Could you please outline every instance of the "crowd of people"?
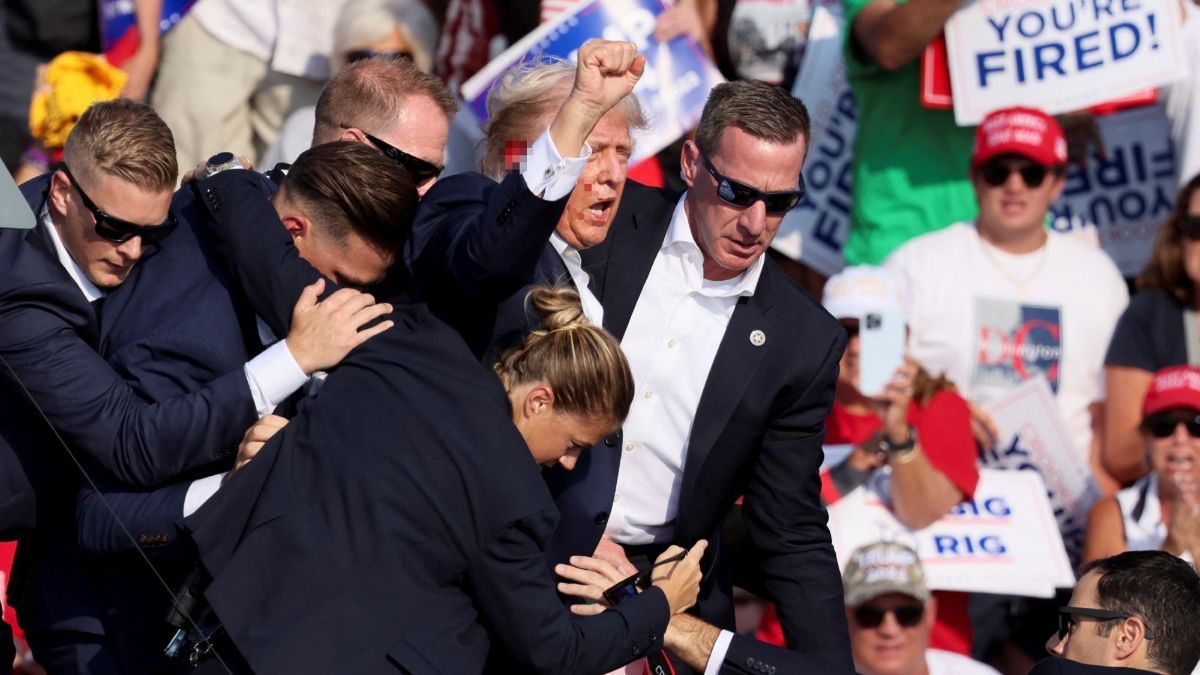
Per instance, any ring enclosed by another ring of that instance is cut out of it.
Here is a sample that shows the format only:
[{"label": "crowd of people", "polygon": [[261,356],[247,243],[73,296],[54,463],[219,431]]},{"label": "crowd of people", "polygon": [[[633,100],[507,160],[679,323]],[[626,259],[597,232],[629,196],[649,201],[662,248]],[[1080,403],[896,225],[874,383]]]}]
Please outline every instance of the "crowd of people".
[{"label": "crowd of people", "polygon": [[[802,58],[808,2],[681,0],[658,16],[657,39],[693,38],[730,80],[711,89],[696,128],[653,158],[632,164],[639,132],[652,125],[634,91],[648,64],[636,44],[595,37],[569,62],[543,56],[511,67],[487,93],[487,121],[478,126],[456,88],[502,49],[578,3],[396,0],[285,3],[196,0],[168,18],[172,0],[132,2],[140,43],[114,67],[79,56],[51,61],[41,87],[82,66],[107,79],[95,102],[75,89],[37,92],[50,112],[3,150],[34,226],[0,222],[0,540],[16,542],[0,631],[0,661],[23,673],[860,673],[867,675],[1196,672],[1200,644],[1200,176],[1185,177],[1141,276],[1131,285],[1094,242],[1046,226],[1075,160],[1078,114],[1059,119],[1031,106],[996,109],[972,129],[916,101],[917,57],[961,3],[945,0],[845,2],[844,58],[860,111],[847,268],[825,281],[770,248],[785,216],[805,198],[804,168],[814,132],[807,108],[787,89]],[[1046,384],[1063,436],[1059,456],[1086,475],[1091,500],[1059,533],[1078,582],[1049,599],[939,588],[928,552],[894,537],[835,551],[827,510],[858,490],[877,495],[905,532],[929,529],[977,494],[990,459],[1012,438],[991,410],[1033,379]],[[72,44],[35,2],[4,5],[13,64],[96,47],[89,30]],[[898,321],[898,359],[880,376],[865,336],[882,318]],[[1188,89],[1164,93],[1175,115],[1191,115]],[[1193,29],[1196,8],[1183,0],[1180,14]]]}]

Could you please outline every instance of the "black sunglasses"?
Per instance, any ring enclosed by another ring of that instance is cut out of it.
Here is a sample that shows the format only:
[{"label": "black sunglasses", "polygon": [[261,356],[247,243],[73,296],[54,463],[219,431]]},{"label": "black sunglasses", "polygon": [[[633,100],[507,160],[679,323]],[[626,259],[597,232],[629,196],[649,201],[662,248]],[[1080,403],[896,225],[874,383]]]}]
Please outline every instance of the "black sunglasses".
[{"label": "black sunglasses", "polygon": [[1175,431],[1177,427],[1181,423],[1185,425],[1188,433],[1192,438],[1200,438],[1200,415],[1184,415],[1165,413],[1150,416],[1144,419],[1141,426],[1143,430],[1156,438],[1162,439],[1171,436]]},{"label": "black sunglasses", "polygon": [[606,601],[612,606],[619,604],[626,599],[637,595],[638,589],[648,587],[653,569],[659,566],[682,560],[687,556],[686,550],[672,556],[655,562],[644,572],[634,574],[618,582],[605,590],[602,594]]},{"label": "black sunglasses", "polygon": [[717,194],[726,203],[739,208],[747,208],[757,201],[762,200],[768,213],[777,214],[786,213],[796,206],[805,194],[805,186],[803,176],[798,176],[799,188],[793,191],[764,192],[728,178],[716,170],[707,155],[700,153],[708,171],[717,183]]},{"label": "black sunglasses", "polygon": [[[1076,617],[1104,621],[1132,618],[1134,615],[1126,612],[1114,611],[1095,608],[1086,608],[1067,606],[1058,608],[1058,640],[1063,640],[1070,634],[1077,622]],[[1145,639],[1153,639],[1147,626]]]},{"label": "black sunglasses", "polygon": [[1191,240],[1200,240],[1200,215],[1188,214],[1184,219],[1181,225],[1182,232],[1185,237]]},{"label": "black sunglasses", "polygon": [[377,57],[388,59],[412,60],[413,54],[408,51],[378,50],[359,49],[346,51],[346,59],[348,63],[352,63]]},{"label": "black sunglasses", "polygon": [[[1032,163],[1025,164],[1018,169],[1002,161],[989,161],[980,166],[979,172],[985,183],[993,187],[1003,186],[1014,171],[1018,172],[1026,186],[1030,188],[1036,188],[1040,186],[1051,171],[1050,167]],[[1055,174],[1059,171],[1055,169]]]},{"label": "black sunglasses", "polygon": [[416,186],[420,187],[426,183],[438,177],[444,168],[409,154],[364,131],[364,136],[382,152],[409,172]]},{"label": "black sunglasses", "polygon": [[82,199],[84,205],[92,214],[95,220],[95,230],[98,236],[115,243],[124,243],[135,237],[142,237],[142,244],[149,245],[157,244],[173,231],[177,223],[175,215],[169,211],[167,218],[163,223],[156,225],[139,225],[111,216],[99,208],[86,193],[66,165],[62,163],[61,168]]},{"label": "black sunglasses", "polygon": [[855,621],[863,628],[873,629],[880,626],[888,613],[894,614],[897,622],[903,627],[910,628],[919,624],[923,617],[925,610],[924,604],[908,604],[889,609],[883,609],[868,605],[860,606],[854,610]]}]

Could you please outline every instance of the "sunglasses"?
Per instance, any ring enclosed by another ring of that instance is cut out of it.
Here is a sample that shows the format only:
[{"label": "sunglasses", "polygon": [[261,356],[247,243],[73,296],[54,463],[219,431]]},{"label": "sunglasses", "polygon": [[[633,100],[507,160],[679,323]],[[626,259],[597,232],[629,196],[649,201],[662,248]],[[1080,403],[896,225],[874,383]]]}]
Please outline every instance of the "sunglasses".
[{"label": "sunglasses", "polygon": [[[1076,617],[1101,621],[1132,618],[1134,615],[1126,612],[1114,611],[1095,608],[1086,608],[1067,606],[1058,608],[1058,640],[1063,640],[1067,637],[1078,622]],[[1145,639],[1153,639],[1147,627]]]},{"label": "sunglasses", "polygon": [[1200,215],[1187,214],[1181,225],[1182,234],[1187,238],[1194,241],[1200,240]]},{"label": "sunglasses", "polygon": [[409,51],[375,50],[360,49],[346,51],[346,59],[348,63],[353,63],[359,61],[378,57],[386,59],[412,60],[413,54]]},{"label": "sunglasses", "polygon": [[[985,183],[993,187],[1003,186],[1014,171],[1018,172],[1026,186],[1030,188],[1036,188],[1040,186],[1052,169],[1043,165],[1028,163],[1016,168],[1006,163],[998,161],[985,162],[979,169],[980,175]],[[1059,171],[1054,168],[1055,174]]]},{"label": "sunglasses", "polygon": [[1185,424],[1188,434],[1193,438],[1200,438],[1200,415],[1159,414],[1150,416],[1144,419],[1141,426],[1144,431],[1158,439],[1167,438],[1173,434],[1180,423]]},{"label": "sunglasses", "polygon": [[798,176],[799,188],[793,191],[765,192],[730,179],[716,170],[707,155],[701,153],[704,165],[717,183],[717,194],[725,202],[738,208],[747,208],[757,201],[762,200],[768,213],[783,214],[794,208],[805,195],[805,186],[803,176]]},{"label": "sunglasses", "polygon": [[886,615],[890,613],[894,615],[897,622],[903,627],[910,628],[919,624],[924,616],[925,608],[922,604],[908,604],[889,609],[883,609],[868,605],[860,606],[854,610],[855,619],[858,625],[864,628],[871,629],[879,627],[885,619]]},{"label": "sunglasses", "polygon": [[419,187],[438,177],[444,168],[409,154],[374,136],[364,131],[364,135],[370,142],[387,156],[407,170],[412,177],[415,185]]},{"label": "sunglasses", "polygon": [[177,223],[175,215],[169,211],[167,218],[163,223],[156,225],[140,225],[123,220],[110,215],[98,207],[86,193],[67,166],[63,164],[61,168],[80,196],[84,205],[91,213],[95,220],[95,231],[98,236],[115,243],[124,243],[135,237],[141,237],[143,245],[152,245],[157,244],[173,231]]}]

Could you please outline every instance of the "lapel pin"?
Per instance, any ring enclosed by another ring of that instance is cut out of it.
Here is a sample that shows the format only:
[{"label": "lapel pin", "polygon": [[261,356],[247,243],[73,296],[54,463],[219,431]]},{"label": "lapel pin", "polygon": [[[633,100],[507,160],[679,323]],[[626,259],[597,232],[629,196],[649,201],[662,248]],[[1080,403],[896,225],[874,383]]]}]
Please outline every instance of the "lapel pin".
[{"label": "lapel pin", "polygon": [[750,333],[749,340],[755,346],[761,346],[765,343],[766,339],[765,333],[761,330],[754,330]]}]

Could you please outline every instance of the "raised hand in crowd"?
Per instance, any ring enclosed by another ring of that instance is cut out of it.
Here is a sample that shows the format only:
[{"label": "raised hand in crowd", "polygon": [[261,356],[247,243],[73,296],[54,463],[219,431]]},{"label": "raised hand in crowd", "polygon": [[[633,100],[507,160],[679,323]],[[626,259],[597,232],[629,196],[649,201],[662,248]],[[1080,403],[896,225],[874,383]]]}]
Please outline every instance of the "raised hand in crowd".
[{"label": "raised hand in crowd", "polygon": [[1167,532],[1162,549],[1175,555],[1191,554],[1193,560],[1200,560],[1200,484],[1192,468],[1171,471],[1166,478],[1174,484],[1178,496],[1167,525]]},{"label": "raised hand in crowd", "polygon": [[[605,539],[612,545],[606,549],[606,557],[572,556],[567,564],[555,565],[555,571],[564,581],[558,584],[559,593],[587,600],[588,604],[573,604],[570,611],[581,616],[597,615],[609,607],[603,592],[636,572],[627,560],[614,564],[613,560],[625,559],[623,551],[613,551],[611,547],[621,547]],[[693,605],[698,595],[701,577],[700,563],[707,545],[707,540],[700,540],[690,548],[682,559],[672,562],[663,562],[682,553],[685,549],[674,545],[667,548],[656,560],[651,575],[651,584],[660,588],[665,594],[673,615],[685,611]]]},{"label": "raised hand in crowd", "polygon": [[230,471],[226,473],[222,483],[228,482],[232,476],[246,466],[258,453],[266,443],[288,424],[289,419],[276,415],[265,415],[248,429],[239,446],[236,460],[234,465]]},{"label": "raised hand in crowd", "polygon": [[294,308],[291,328],[286,339],[287,345],[297,363],[306,374],[329,369],[341,361],[351,350],[393,326],[394,321],[384,320],[373,326],[364,328],[368,324],[392,312],[392,306],[387,303],[376,303],[373,296],[348,288],[342,288],[318,303],[318,298],[324,290],[325,284],[323,277],[305,288]]},{"label": "raised hand in crowd", "polygon": [[550,137],[558,149],[569,151],[582,147],[592,129],[601,117],[630,93],[645,70],[646,60],[632,43],[600,40],[593,39],[587,42],[579,49],[576,76],[573,86],[550,127]]},{"label": "raised hand in crowd", "polygon": [[708,52],[712,53],[710,34],[716,19],[715,12],[704,11],[697,6],[697,0],[681,0],[658,15],[655,25],[654,34],[655,39],[661,42],[667,42],[683,35],[690,36]]}]

